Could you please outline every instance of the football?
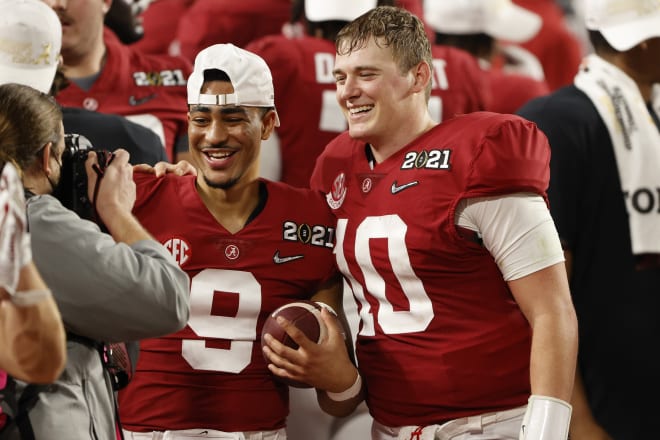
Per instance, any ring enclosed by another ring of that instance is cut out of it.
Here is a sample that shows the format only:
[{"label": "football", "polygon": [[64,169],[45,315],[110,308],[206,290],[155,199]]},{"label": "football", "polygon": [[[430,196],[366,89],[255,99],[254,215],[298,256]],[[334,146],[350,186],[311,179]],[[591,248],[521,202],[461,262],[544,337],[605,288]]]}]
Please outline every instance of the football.
[{"label": "football", "polygon": [[[298,349],[298,344],[292,340],[282,327],[276,321],[277,317],[281,316],[291,322],[311,340],[317,343],[321,341],[325,336],[327,332],[326,327],[322,320],[321,315],[322,306],[312,301],[300,300],[280,307],[269,315],[264,324],[261,335],[261,342],[262,348],[265,344],[264,339],[264,335],[268,333],[275,339],[285,345],[294,349]],[[276,376],[276,379],[284,382],[291,386],[302,388],[309,388],[310,386],[306,384],[289,380]]]}]

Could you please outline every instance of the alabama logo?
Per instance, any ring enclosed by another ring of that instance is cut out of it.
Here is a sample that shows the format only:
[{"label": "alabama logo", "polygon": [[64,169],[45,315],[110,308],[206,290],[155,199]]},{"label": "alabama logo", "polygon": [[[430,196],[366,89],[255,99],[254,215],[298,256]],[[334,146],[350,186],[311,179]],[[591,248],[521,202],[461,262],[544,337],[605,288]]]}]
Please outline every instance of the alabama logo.
[{"label": "alabama logo", "polygon": [[335,179],[333,183],[331,192],[326,194],[326,199],[329,206],[333,209],[338,209],[343,203],[347,192],[345,175],[342,171]]}]

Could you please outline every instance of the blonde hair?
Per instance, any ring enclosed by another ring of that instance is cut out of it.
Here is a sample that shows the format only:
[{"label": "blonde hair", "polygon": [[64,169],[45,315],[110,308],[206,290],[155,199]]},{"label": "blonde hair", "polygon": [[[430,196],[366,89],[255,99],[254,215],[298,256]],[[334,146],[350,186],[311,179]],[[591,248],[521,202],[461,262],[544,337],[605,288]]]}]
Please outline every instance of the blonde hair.
[{"label": "blonde hair", "polygon": [[[378,47],[388,47],[402,74],[406,73],[423,61],[427,63],[432,71],[433,66],[432,61],[431,45],[421,20],[406,10],[397,7],[387,6],[379,6],[365,13],[348,24],[339,32],[335,41],[336,51],[338,55],[347,55],[362,48],[372,39]],[[427,99],[429,98],[431,89],[431,81],[429,81],[426,92]]]}]

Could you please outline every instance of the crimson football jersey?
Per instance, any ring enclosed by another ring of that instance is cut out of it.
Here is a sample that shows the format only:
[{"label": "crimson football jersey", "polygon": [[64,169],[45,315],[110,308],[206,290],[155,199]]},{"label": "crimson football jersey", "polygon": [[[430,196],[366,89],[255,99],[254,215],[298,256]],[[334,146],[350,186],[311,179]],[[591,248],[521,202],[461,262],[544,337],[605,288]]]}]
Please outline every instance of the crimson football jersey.
[{"label": "crimson football jersey", "polygon": [[57,94],[57,101],[64,106],[79,107],[98,112],[119,114],[134,122],[152,129],[161,139],[171,161],[175,158],[175,142],[187,133],[186,81],[192,70],[191,64],[183,58],[164,55],[144,54],[121,42],[111,30],[105,28],[106,61],[103,69],[88,92],[73,83]]},{"label": "crimson football jersey", "polygon": [[387,426],[426,425],[466,416],[525,405],[530,392],[529,371],[531,328],[515,302],[492,256],[478,241],[455,226],[455,209],[460,199],[519,192],[533,192],[544,196],[549,177],[549,148],[546,138],[533,124],[518,117],[487,112],[477,112],[447,120],[421,136],[381,163],[370,166],[364,143],[351,139],[346,132],[330,143],[319,159],[312,178],[312,188],[322,191],[337,218],[336,258],[338,266],[351,286],[359,308],[360,324],[356,344],[358,365],[367,387],[367,404],[374,419]]},{"label": "crimson football jersey", "polygon": [[231,234],[218,223],[202,202],[195,188],[195,177],[168,175],[160,179],[149,174],[135,173],[138,195],[134,212],[146,229],[167,248],[190,277],[190,316],[187,327],[174,334],[142,341],[137,371],[128,387],[120,393],[121,420],[126,429],[137,432],[205,428],[231,432],[238,431],[271,430],[283,427],[288,413],[288,387],[275,380],[267,368],[260,345],[261,330],[266,317],[279,306],[298,299],[309,299],[323,283],[336,274],[332,251],[334,240],[334,218],[321,196],[312,190],[295,189],[281,183],[261,181],[262,188],[268,191],[262,211],[238,233]]},{"label": "crimson football jersey", "polygon": [[[333,73],[336,52],[334,43],[328,40],[307,36],[291,39],[281,35],[264,37],[248,45],[246,49],[261,56],[271,68],[274,85],[276,106],[282,125],[277,128],[282,158],[282,174],[280,180],[295,186],[307,187],[316,159],[328,142],[347,129],[347,123],[336,97],[336,83]],[[434,119],[439,121],[464,113],[487,109],[488,89],[484,75],[475,58],[468,53],[452,47],[438,46],[433,48],[434,73],[429,108]]]},{"label": "crimson football jersey", "polygon": [[196,0],[180,20],[177,30],[177,39],[182,55],[193,60],[197,53],[209,45],[220,43],[231,43],[239,47],[243,47],[253,40],[268,35],[281,33],[283,25],[290,20],[291,0],[253,0],[247,1],[225,0]]},{"label": "crimson football jersey", "polygon": [[486,71],[489,83],[489,89],[491,92],[491,101],[487,108],[489,111],[501,113],[514,113],[527,102],[534,98],[550,93],[550,89],[545,81],[540,81],[525,75],[511,73],[507,73],[498,69],[494,68]]}]

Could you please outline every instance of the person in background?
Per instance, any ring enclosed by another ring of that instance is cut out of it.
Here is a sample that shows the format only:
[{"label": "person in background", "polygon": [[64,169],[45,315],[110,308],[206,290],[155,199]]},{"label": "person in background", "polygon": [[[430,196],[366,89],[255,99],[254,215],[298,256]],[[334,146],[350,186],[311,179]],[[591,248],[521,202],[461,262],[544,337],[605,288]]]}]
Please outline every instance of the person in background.
[{"label": "person in background", "polygon": [[[58,378],[64,367],[66,357],[65,334],[59,311],[50,291],[44,282],[34,264],[30,246],[30,238],[25,215],[25,202],[21,180],[14,166],[4,160],[4,152],[0,150],[0,371],[0,391],[5,387],[7,374],[17,379],[38,383],[50,383]],[[3,426],[2,408],[0,410],[0,427]]]},{"label": "person in background", "polygon": [[[60,54],[62,30],[58,17],[46,4],[38,0],[0,0],[0,8],[3,12],[0,19],[0,84],[13,83],[24,84],[57,97],[58,92],[69,84],[61,71],[60,62]],[[98,149],[113,150],[120,146],[130,153],[132,163],[141,163],[154,164],[168,159],[160,139],[152,130],[132,122],[119,115],[99,113],[81,108],[65,106],[62,109],[65,132],[81,134],[90,140],[93,146]],[[14,56],[17,50],[25,50],[26,47],[30,55],[23,57]]]},{"label": "person in background", "polygon": [[[510,0],[497,1],[487,0],[466,0],[449,2],[426,0],[424,6],[424,20],[435,33],[435,38],[430,40],[436,44],[454,46],[471,53],[479,62],[487,73],[487,87],[490,92],[490,100],[486,110],[502,113],[512,113],[530,99],[549,93],[550,89],[544,79],[543,68],[535,57],[517,46],[500,44],[500,40],[518,44],[527,41],[537,34],[543,23],[538,15],[516,5]],[[506,51],[507,58],[516,58],[515,63],[499,67],[492,65],[500,51]]]},{"label": "person in background", "polygon": [[[165,249],[151,237],[130,212],[136,196],[127,152],[117,148],[107,166],[101,169],[95,152],[89,152],[84,164],[88,178],[86,196],[92,203],[99,221],[110,233],[102,233],[98,224],[82,219],[51,195],[59,186],[63,168],[62,159],[65,146],[61,110],[53,98],[29,86],[18,84],[0,84],[0,149],[5,159],[14,163],[21,174],[27,198],[27,214],[34,262],[57,302],[67,334],[67,362],[63,372],[53,384],[37,394],[28,415],[34,440],[68,439],[115,440],[117,425],[112,377],[105,367],[104,343],[132,341],[173,332],[183,327],[188,319],[188,278]],[[16,389],[19,396],[32,385],[18,380]],[[9,440],[20,438],[18,428],[14,427],[5,434]]]},{"label": "person in background", "polygon": [[44,0],[57,14],[62,24],[62,42],[63,72],[70,85],[57,93],[57,100],[62,105],[121,115],[152,130],[160,138],[169,160],[184,157],[187,149],[186,128],[187,121],[182,116],[186,79],[192,69],[190,64],[185,58],[141,53],[132,46],[123,44],[110,29],[104,27],[104,18],[113,0]]},{"label": "person in background", "polygon": [[560,3],[569,3],[555,0],[512,0],[516,4],[539,15],[542,19],[541,28],[535,36],[525,42],[519,43],[520,47],[526,50],[535,56],[543,68],[544,78],[551,91],[572,83],[573,78],[577,72],[581,60],[587,49],[583,43],[581,35],[571,27],[574,13],[568,6]]},{"label": "person in background", "polygon": [[231,0],[196,0],[188,8],[183,16],[178,18],[178,24],[174,44],[180,51],[181,55],[191,60],[204,48],[217,43],[230,43],[240,47],[245,47],[249,42],[266,35],[281,33],[283,27],[290,17],[291,0],[253,0],[246,2]]},{"label": "person in background", "polygon": [[573,398],[572,440],[648,439],[657,437],[657,374],[660,364],[652,349],[660,333],[658,290],[660,286],[660,203],[657,190],[660,186],[660,110],[657,85],[660,81],[660,2],[637,0],[589,0],[585,5],[586,27],[595,52],[585,57],[573,84],[525,105],[518,113],[536,124],[547,136],[552,148],[549,196],[551,210],[565,251],[570,284],[580,327],[580,348]]},{"label": "person in background", "polygon": [[[278,107],[281,118],[288,122],[277,128],[262,156],[262,175],[272,179],[284,181],[295,186],[308,187],[315,160],[328,142],[347,128],[347,123],[335,98],[335,80],[332,74],[335,54],[334,41],[337,34],[343,26],[363,13],[377,6],[393,6],[394,1],[372,0],[340,0],[331,2],[320,0],[293,0],[292,22],[304,21],[305,34],[291,38],[284,35],[267,36],[250,43],[246,48],[264,58],[273,72],[275,87],[281,97]],[[438,121],[450,118],[456,115],[485,109],[488,101],[486,79],[473,56],[463,51],[455,48],[438,46],[433,49],[433,61],[434,71],[429,105],[433,118]]]},{"label": "person in background", "polygon": [[189,133],[191,158],[196,168],[196,175],[180,176],[169,174],[162,178],[149,174],[135,173],[138,192],[134,213],[157,240],[170,249],[179,264],[190,276],[191,316],[185,329],[163,337],[143,340],[136,374],[128,387],[120,392],[119,407],[127,439],[177,438],[286,439],[285,423],[288,412],[288,385],[275,380],[268,370],[261,350],[260,335],[265,319],[280,306],[296,300],[309,299],[327,304],[341,316],[341,285],[332,254],[334,239],[334,220],[323,199],[318,193],[259,178],[259,157],[261,144],[279,123],[271,74],[263,58],[230,44],[218,44],[206,48],[197,55],[192,75],[188,78]]},{"label": "person in background", "polygon": [[438,123],[430,117],[427,102],[431,85],[431,48],[421,20],[400,8],[378,7],[352,21],[337,35],[334,69],[338,99],[350,128],[330,143],[318,160],[310,186],[323,194],[337,220],[336,261],[358,304],[361,321],[356,343],[357,368],[349,362],[335,322],[323,313],[329,332],[328,340],[316,345],[289,323],[281,324],[299,346],[296,351],[267,336],[264,350],[274,375],[306,382],[327,392],[318,394],[322,408],[335,416],[349,415],[364,398],[373,417],[372,438],[378,440],[444,438],[479,439],[566,440],[571,412],[570,404],[577,353],[577,322],[569,291],[561,245],[546,203],[550,154],[547,139],[535,125],[515,115],[475,112]]}]

